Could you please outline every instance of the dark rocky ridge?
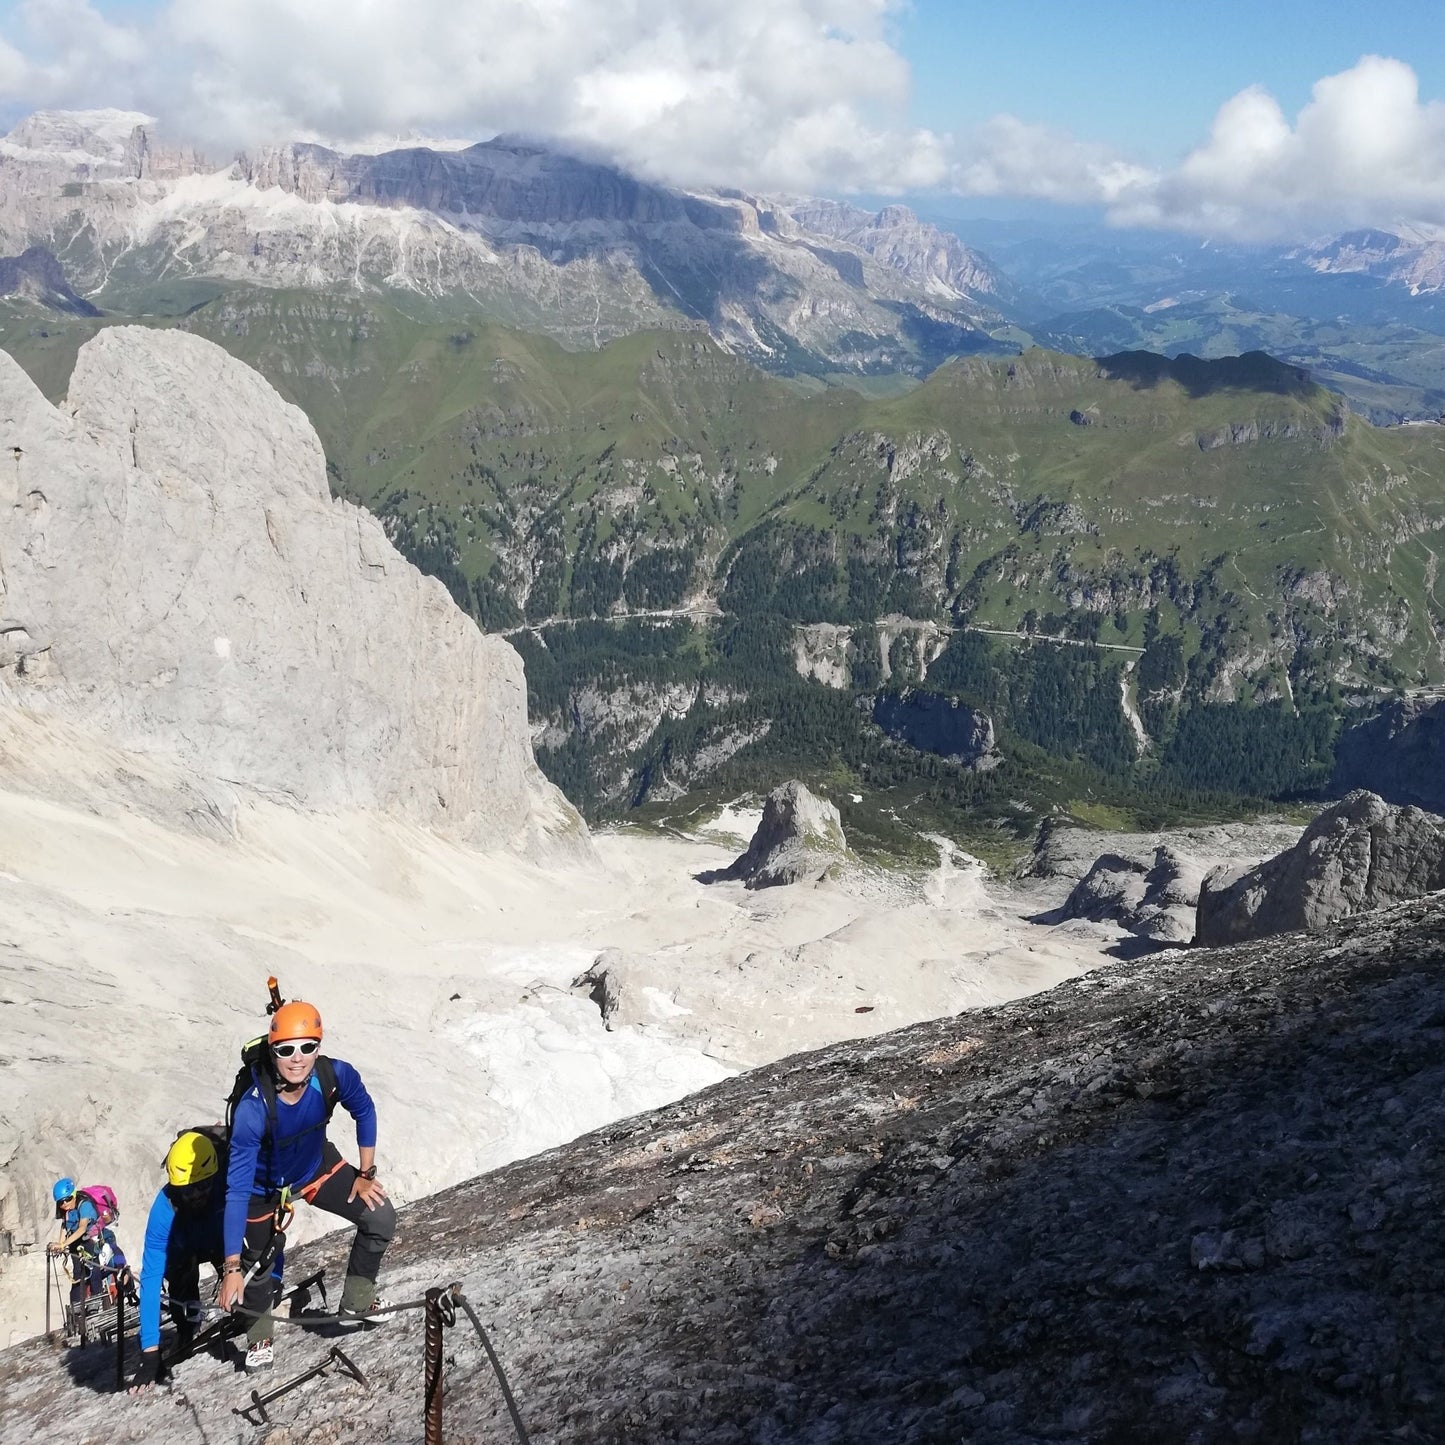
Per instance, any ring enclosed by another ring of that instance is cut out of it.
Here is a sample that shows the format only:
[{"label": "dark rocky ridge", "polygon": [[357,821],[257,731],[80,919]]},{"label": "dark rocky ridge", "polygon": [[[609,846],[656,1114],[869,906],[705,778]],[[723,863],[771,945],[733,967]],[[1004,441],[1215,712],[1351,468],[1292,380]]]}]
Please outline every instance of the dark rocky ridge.
[{"label": "dark rocky ridge", "polygon": [[[1027,1000],[789,1059],[452,1190],[405,1210],[387,1281],[395,1296],[460,1276],[490,1323],[537,1442],[692,1442],[1351,1441],[1439,1439],[1445,1299],[1438,1141],[1445,1118],[1445,904],[1437,897],[1351,920],[1324,934],[1122,964]],[[228,1411],[246,1398],[238,1378],[204,1361],[187,1368],[185,1410],[161,1398],[123,1408],[74,1388],[41,1344],[0,1355],[0,1403],[8,1438],[255,1439]],[[347,1345],[373,1382],[369,1396],[343,1382],[300,1390],[276,1407],[275,1445],[416,1437],[420,1410],[420,1329],[413,1317]],[[500,1403],[472,1342],[450,1334],[448,1439],[510,1439]],[[324,1353],[288,1338],[284,1375]],[[325,1247],[299,1251],[292,1271],[340,1257]]]},{"label": "dark rocky ridge", "polygon": [[277,185],[310,201],[359,202],[389,206],[406,205],[501,225],[610,223],[623,222],[644,226],[672,223],[736,231],[742,218],[735,208],[641,181],[615,167],[557,151],[513,137],[502,137],[458,151],[435,151],[423,146],[374,154],[343,154],[314,144],[299,144],[240,158],[241,174],[262,186]]},{"label": "dark rocky ridge", "polygon": [[1445,699],[1436,695],[1400,699],[1389,704],[1375,716],[1342,732],[1337,745],[1334,787],[1341,792],[1364,787],[1395,804],[1416,806],[1435,812],[1445,812]]}]

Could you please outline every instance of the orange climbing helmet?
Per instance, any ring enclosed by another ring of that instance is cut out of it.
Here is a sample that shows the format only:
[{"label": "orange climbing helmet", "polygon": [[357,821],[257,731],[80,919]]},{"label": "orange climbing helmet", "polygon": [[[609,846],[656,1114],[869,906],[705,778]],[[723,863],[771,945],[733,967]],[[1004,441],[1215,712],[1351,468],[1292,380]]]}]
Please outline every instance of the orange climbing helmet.
[{"label": "orange climbing helmet", "polygon": [[318,1010],[310,1003],[295,1001],[283,1004],[272,1014],[269,1029],[269,1041],[273,1043],[296,1039],[310,1039],[321,1040],[323,1036],[322,1022]]}]

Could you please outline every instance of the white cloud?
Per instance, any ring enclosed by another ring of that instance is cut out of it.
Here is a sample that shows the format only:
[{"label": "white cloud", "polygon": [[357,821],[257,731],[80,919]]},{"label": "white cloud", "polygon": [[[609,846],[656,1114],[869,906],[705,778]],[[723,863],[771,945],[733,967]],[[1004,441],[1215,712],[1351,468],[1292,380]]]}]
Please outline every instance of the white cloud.
[{"label": "white cloud", "polygon": [[111,23],[86,0],[23,0],[13,12],[18,22],[13,35],[0,36],[0,102],[46,105],[81,104],[86,91],[109,86],[127,90],[145,59],[144,39],[136,28]]},{"label": "white cloud", "polygon": [[1274,97],[1258,87],[1242,91],[1219,108],[1208,139],[1172,170],[1117,197],[1113,216],[1119,223],[1156,226],[1249,239],[1273,239],[1324,227],[1445,221],[1445,103],[1421,101],[1415,71],[1399,61],[1368,55],[1347,71],[1320,80],[1292,126]]},{"label": "white cloud", "polygon": [[1008,115],[955,138],[908,124],[909,71],[889,32],[909,0],[413,0],[172,0],[146,20],[108,22],[88,0],[22,0],[16,33],[0,37],[0,105],[131,106],[161,116],[168,132],[225,153],[234,146],[308,138],[355,145],[397,135],[486,136],[505,130],[548,136],[613,158],[645,176],[691,185],[724,184],[799,192],[948,190],[1105,206],[1115,221],[1223,236],[1267,238],[1359,223],[1445,222],[1445,104],[1420,100],[1415,73],[1401,61],[1368,56],[1348,71],[1320,80],[1293,124],[1266,90],[1247,88],[1220,107],[1208,137],[1176,166],[1163,170],[1138,164],[1110,147]]},{"label": "white cloud", "polygon": [[[931,186],[943,181],[947,167],[939,138],[906,124],[909,68],[888,40],[887,25],[907,0],[468,0],[170,0],[149,25],[118,34],[93,12],[73,30],[93,34],[92,57],[47,55],[38,39],[19,84],[0,49],[0,82],[13,104],[28,87],[31,99],[51,104],[134,104],[162,116],[170,129],[219,148],[309,136],[344,143],[413,132],[483,136],[506,130],[548,135],[604,152],[648,175],[683,182],[790,188]],[[127,37],[150,59],[144,67],[100,60]],[[29,0],[34,7],[83,6],[86,0]]]},{"label": "white cloud", "polygon": [[1067,204],[1112,204],[1153,181],[1154,173],[1121,157],[1106,146],[1085,142],[1055,128],[1027,123],[1010,115],[996,116],[961,145],[951,171],[951,188],[964,195],[1029,197]]}]

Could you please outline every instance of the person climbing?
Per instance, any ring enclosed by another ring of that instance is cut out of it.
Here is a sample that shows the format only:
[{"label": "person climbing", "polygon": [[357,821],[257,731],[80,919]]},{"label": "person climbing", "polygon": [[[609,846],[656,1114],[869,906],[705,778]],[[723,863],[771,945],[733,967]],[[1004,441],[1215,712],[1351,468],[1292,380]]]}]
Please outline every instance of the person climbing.
[{"label": "person climbing", "polygon": [[[319,1053],[323,1034],[321,1015],[309,1002],[282,1003],[271,1016],[265,1059],[252,1070],[253,1086],[237,1101],[232,1121],[224,1222],[225,1255],[219,1304],[227,1312],[239,1303],[255,1316],[248,1330],[247,1369],[266,1368],[273,1360],[271,1309],[278,1298],[271,1278],[251,1278],[255,1264],[269,1252],[276,1231],[283,1228],[292,1195],[357,1225],[337,1316],[343,1327],[357,1327],[382,1306],[376,1284],[382,1258],[395,1230],[395,1212],[375,1174],[376,1108],[355,1067]],[[344,1160],[325,1132],[337,1102],[354,1117],[359,1158],[357,1167]]]},{"label": "person climbing", "polygon": [[52,1194],[61,1232],[60,1238],[47,1245],[47,1253],[53,1256],[67,1256],[71,1281],[70,1305],[81,1305],[89,1294],[98,1293],[103,1286],[105,1271],[100,1262],[101,1229],[99,1208],[89,1196],[80,1192],[72,1178],[64,1177],[53,1183]]},{"label": "person climbing", "polygon": [[141,1359],[129,1389],[132,1396],[144,1393],[163,1376],[160,1345],[162,1280],[167,1286],[178,1345],[185,1347],[195,1335],[199,1297],[199,1266],[208,1261],[220,1276],[223,1258],[223,1221],[226,1196],[222,1171],[222,1148],[210,1133],[195,1129],[182,1132],[172,1144],[165,1158],[167,1181],[157,1193],[148,1215],[141,1271],[139,1317]]},{"label": "person climbing", "polygon": [[50,1255],[67,1255],[72,1283],[70,1301],[72,1306],[79,1306],[88,1298],[106,1292],[106,1276],[111,1276],[116,1290],[123,1290],[130,1301],[135,1301],[134,1281],[111,1226],[120,1214],[114,1190],[105,1185],[93,1185],[78,1189],[72,1178],[67,1177],[56,1181],[52,1189],[56,1217],[60,1221],[61,1237],[46,1247]]}]

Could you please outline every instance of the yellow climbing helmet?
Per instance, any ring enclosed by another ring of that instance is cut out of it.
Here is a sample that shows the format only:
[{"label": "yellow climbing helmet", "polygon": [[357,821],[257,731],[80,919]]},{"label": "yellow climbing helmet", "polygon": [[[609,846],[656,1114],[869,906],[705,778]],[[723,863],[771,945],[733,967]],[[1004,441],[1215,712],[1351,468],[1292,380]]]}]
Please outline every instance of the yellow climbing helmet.
[{"label": "yellow climbing helmet", "polygon": [[183,1187],[203,1182],[216,1176],[219,1165],[217,1150],[211,1139],[199,1131],[191,1130],[179,1135],[168,1151],[165,1163],[169,1181],[172,1186]]}]

